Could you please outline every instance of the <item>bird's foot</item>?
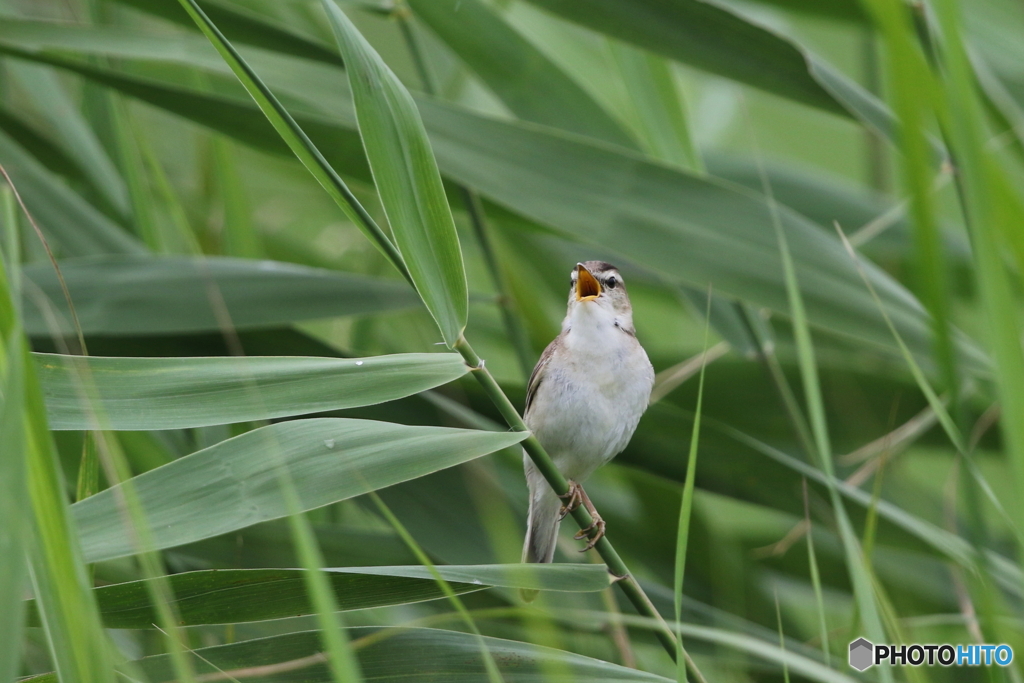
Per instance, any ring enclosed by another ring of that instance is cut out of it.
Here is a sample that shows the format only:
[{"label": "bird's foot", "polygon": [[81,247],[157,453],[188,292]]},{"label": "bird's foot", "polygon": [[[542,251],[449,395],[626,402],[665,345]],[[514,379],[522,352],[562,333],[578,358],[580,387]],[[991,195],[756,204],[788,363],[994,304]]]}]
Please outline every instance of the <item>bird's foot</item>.
[{"label": "bird's foot", "polygon": [[573,535],[576,540],[582,540],[587,537],[590,542],[579,552],[585,552],[594,548],[599,541],[604,537],[606,529],[606,522],[595,512],[591,514],[593,520],[592,524]]},{"label": "bird's foot", "polygon": [[565,501],[559,512],[559,521],[578,508],[583,501],[585,494],[581,485],[570,479],[568,482],[568,490],[565,494],[557,496],[562,500]]},{"label": "bird's foot", "polygon": [[588,544],[579,552],[585,552],[594,548],[600,540],[604,537],[606,530],[606,523],[598,512],[581,485],[575,484],[578,489],[582,504],[591,516],[592,521],[589,526],[579,531],[574,537],[577,540],[589,539]]}]

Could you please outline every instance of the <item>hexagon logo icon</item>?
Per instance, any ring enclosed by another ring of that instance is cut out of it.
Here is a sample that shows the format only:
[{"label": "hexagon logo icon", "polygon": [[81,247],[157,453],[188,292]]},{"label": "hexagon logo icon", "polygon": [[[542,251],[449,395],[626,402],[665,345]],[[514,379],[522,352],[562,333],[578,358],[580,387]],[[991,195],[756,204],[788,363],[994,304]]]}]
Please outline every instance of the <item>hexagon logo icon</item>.
[{"label": "hexagon logo icon", "polygon": [[862,672],[873,665],[873,644],[862,637],[850,643],[849,648],[849,663],[852,668]]}]

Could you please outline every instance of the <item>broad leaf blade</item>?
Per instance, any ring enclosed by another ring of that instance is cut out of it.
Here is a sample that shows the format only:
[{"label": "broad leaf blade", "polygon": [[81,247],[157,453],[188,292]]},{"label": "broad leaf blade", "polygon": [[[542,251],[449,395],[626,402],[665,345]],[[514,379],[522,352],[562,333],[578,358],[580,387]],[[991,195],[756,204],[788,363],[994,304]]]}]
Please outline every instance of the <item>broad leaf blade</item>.
[{"label": "broad leaf blade", "polygon": [[400,81],[332,0],[325,0],[325,7],[345,62],[356,110],[359,128],[375,183],[397,243],[417,290],[438,324],[445,341],[451,348],[460,338],[468,317],[468,292],[460,245],[434,156],[414,101]]},{"label": "broad leaf blade", "polygon": [[[254,12],[248,11],[236,4],[211,0],[202,0],[199,4],[208,17],[234,41],[253,45],[287,54],[340,65],[341,61],[337,54],[327,45],[296,32],[285,26],[268,21]],[[176,4],[159,0],[116,0],[121,3],[152,14],[194,30],[196,26],[186,11]]]},{"label": "broad leaf blade", "polygon": [[822,60],[785,38],[745,18],[716,0],[598,0],[581,4],[572,0],[528,0],[534,4],[572,21],[682,62],[836,114],[853,116],[879,129],[887,128],[889,115],[876,99],[852,80],[842,75]]},{"label": "broad leaf blade", "polygon": [[[473,634],[422,628],[381,629],[377,628],[352,628],[347,630],[365,679],[387,683],[414,680],[424,683],[443,683],[484,680],[486,676],[477,638]],[[296,675],[307,683],[327,683],[331,681],[318,632],[309,631],[283,635],[197,650],[196,669],[198,673],[220,676],[223,671],[229,672],[256,665],[269,665],[283,672],[272,680],[293,680]],[[539,680],[547,680],[546,673],[554,671],[564,675],[566,680],[600,683],[670,683],[667,678],[564,651],[510,640],[484,637],[486,647],[492,654],[506,683],[534,683]],[[175,676],[165,655],[134,661],[151,680],[171,680]],[[40,677],[29,680],[33,683],[55,680]]]},{"label": "broad leaf blade", "polygon": [[[447,178],[466,185],[515,212],[636,261],[676,282],[703,288],[711,278],[718,293],[779,311],[788,307],[764,197],[731,184],[703,178],[657,164],[625,150],[616,150],[540,127],[490,119],[457,107],[425,99],[418,102],[440,167]],[[783,222],[794,234],[793,253],[812,324],[850,338],[895,350],[890,334],[837,240],[794,212],[780,207]],[[262,148],[282,148],[264,123],[244,114],[247,105],[174,87],[132,81],[68,63],[67,67]],[[899,320],[901,334],[919,358],[926,359],[931,351],[930,325],[923,309],[906,289],[879,269],[869,268],[888,310]],[[341,150],[332,162],[351,165],[352,121],[342,110],[333,122],[312,115],[299,117],[304,128]],[[988,361],[969,340],[961,336],[956,342],[966,368],[975,373],[987,373]],[[182,107],[185,95],[198,106]]]},{"label": "broad leaf blade", "polygon": [[[415,293],[402,282],[278,262],[216,257],[107,256],[64,261],[60,266],[85,333],[111,335],[179,333],[222,330],[227,323],[237,329],[268,327],[303,320],[413,308],[418,305]],[[59,313],[68,315],[59,283],[49,263],[25,267],[24,274]],[[46,316],[38,305],[39,297],[25,297],[26,332],[36,337],[53,334]]]},{"label": "broad leaf blade", "polygon": [[[155,550],[192,542],[290,514],[279,484],[280,469],[287,468],[304,511],[313,509],[461,463],[522,441],[528,433],[499,433],[432,427],[409,427],[374,421],[323,418],[273,424],[235,437],[138,476],[132,480],[139,500],[149,519],[160,520],[151,530]],[[124,525],[115,486],[72,506],[80,531],[80,542],[89,563],[137,553]]]},{"label": "broad leaf blade", "polygon": [[370,405],[401,398],[453,381],[470,370],[457,354],[406,354],[352,359],[284,357],[175,358],[112,358],[35,354],[36,366],[46,399],[51,429],[162,430],[261,420]]},{"label": "broad leaf blade", "polygon": [[107,253],[141,253],[146,249],[140,242],[70,189],[5,133],[0,132],[0,161],[11,176],[27,206],[48,238],[52,241],[54,250],[60,255],[79,256]]},{"label": "broad leaf blade", "polygon": [[[310,614],[312,609],[306,590],[305,569],[232,569],[178,573],[168,577],[175,597],[174,607],[183,625],[223,624],[261,621]],[[324,570],[341,610],[356,610],[389,605],[399,605],[443,598],[444,592],[427,568],[421,566],[336,567]],[[472,592],[494,587],[521,588],[574,592],[594,592],[609,587],[609,574],[603,565],[557,564],[538,567],[503,565],[437,566],[437,570],[457,594]],[[106,628],[147,629],[157,622],[145,581],[133,581],[93,589]],[[30,603],[29,625],[39,625],[34,603]]]},{"label": "broad leaf blade", "polygon": [[[424,102],[422,108],[438,158],[448,177],[468,185],[511,210],[572,235],[575,239],[614,251],[676,282],[704,288],[711,281],[717,293],[781,311],[788,309],[785,287],[779,268],[769,206],[764,196],[723,181],[698,177],[630,153],[596,145],[551,131],[488,119],[453,107]],[[839,242],[796,212],[779,206],[779,217],[789,234],[810,320],[816,325],[873,345],[894,349],[890,334]],[[913,295],[879,268],[870,268],[871,278],[885,290],[883,297],[895,309],[916,354],[926,358],[930,353],[929,319]],[[958,340],[965,364],[977,371],[987,366],[983,356],[969,341]]]},{"label": "broad leaf blade", "polygon": [[119,217],[126,218],[131,214],[127,187],[123,179],[98,138],[69,95],[53,70],[38,65],[23,63],[15,63],[8,66],[10,74],[35,103],[35,107],[47,120],[51,128],[56,132],[64,150],[85,173],[87,179]]},{"label": "broad leaf blade", "polygon": [[636,144],[617,121],[606,111],[576,82],[556,64],[505,21],[493,7],[478,0],[411,0],[409,5],[419,18],[466,63],[519,118],[568,130],[635,149]]}]

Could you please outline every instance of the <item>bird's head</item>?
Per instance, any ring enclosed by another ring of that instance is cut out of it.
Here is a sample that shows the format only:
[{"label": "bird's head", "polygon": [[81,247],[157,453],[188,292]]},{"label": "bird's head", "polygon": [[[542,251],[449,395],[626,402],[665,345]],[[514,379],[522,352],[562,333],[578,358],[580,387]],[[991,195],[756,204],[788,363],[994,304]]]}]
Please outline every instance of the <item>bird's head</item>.
[{"label": "bird's head", "polygon": [[571,274],[571,285],[568,301],[568,319],[573,318],[575,312],[591,311],[614,318],[616,323],[627,329],[632,330],[632,307],[621,275],[616,267],[603,261],[588,261],[577,264]]}]

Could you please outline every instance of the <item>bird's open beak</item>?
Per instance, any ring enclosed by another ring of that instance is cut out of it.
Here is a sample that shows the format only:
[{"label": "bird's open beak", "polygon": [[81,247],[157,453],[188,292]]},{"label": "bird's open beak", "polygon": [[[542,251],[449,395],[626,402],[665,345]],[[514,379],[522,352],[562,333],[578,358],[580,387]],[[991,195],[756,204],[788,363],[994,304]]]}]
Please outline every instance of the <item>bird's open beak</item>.
[{"label": "bird's open beak", "polygon": [[601,293],[601,286],[597,279],[581,264],[578,264],[578,275],[576,285],[576,295],[577,301],[591,301],[596,299]]}]

